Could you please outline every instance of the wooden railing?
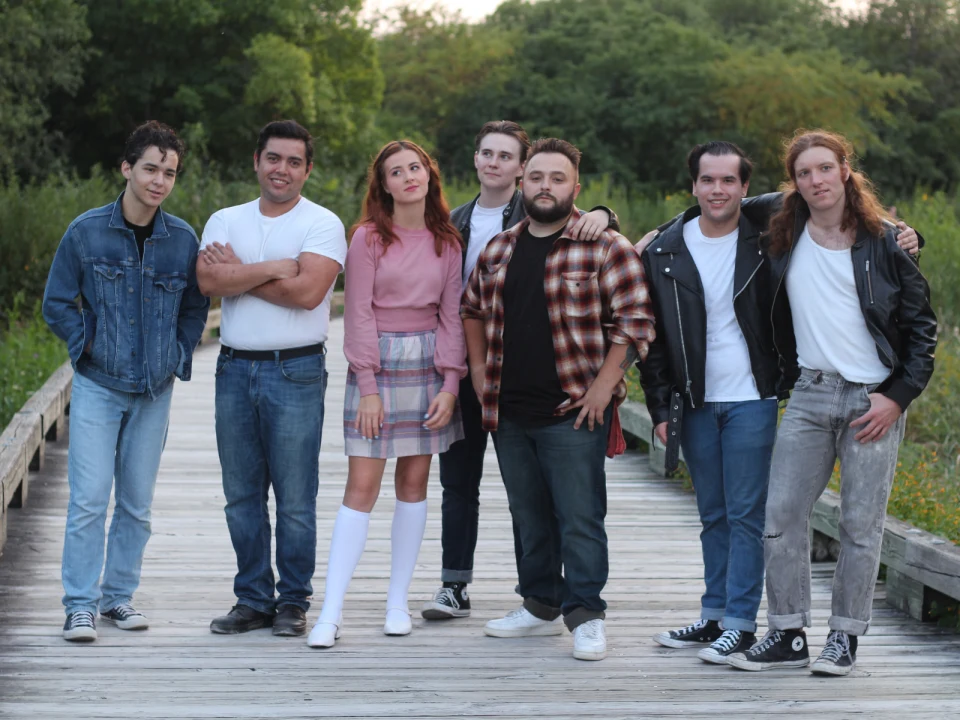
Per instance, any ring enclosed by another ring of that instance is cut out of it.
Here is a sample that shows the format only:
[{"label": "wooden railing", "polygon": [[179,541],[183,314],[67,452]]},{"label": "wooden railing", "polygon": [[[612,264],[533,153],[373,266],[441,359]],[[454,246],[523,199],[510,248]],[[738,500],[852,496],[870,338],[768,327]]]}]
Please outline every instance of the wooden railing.
[{"label": "wooden railing", "polygon": [[[886,599],[889,604],[920,620],[928,619],[930,607],[937,594],[960,600],[960,548],[949,541],[894,518],[888,517],[885,524],[881,555],[881,563],[886,566]],[[625,402],[619,410],[623,431],[650,446],[650,465],[658,474],[664,475],[664,450],[651,444],[653,425],[645,406],[636,402]],[[811,520],[812,529],[835,541],[839,540],[840,496],[828,489],[817,502]]]}]

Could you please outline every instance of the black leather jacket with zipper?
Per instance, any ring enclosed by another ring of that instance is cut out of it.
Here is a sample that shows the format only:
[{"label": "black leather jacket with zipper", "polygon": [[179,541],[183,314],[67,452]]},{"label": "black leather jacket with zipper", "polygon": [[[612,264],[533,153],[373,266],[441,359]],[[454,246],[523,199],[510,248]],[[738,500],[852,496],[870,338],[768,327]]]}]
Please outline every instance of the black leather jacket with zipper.
[{"label": "black leather jacket with zipper", "polygon": [[[934,369],[934,353],[937,342],[937,319],[931,306],[929,287],[919,268],[916,260],[897,245],[897,227],[885,222],[881,236],[872,236],[861,224],[850,254],[861,308],[867,327],[875,343],[880,360],[890,369],[890,374],[875,390],[895,401],[904,410],[926,387]],[[792,254],[792,248],[778,256],[770,256],[771,282],[774,288],[772,317],[775,345],[780,357],[785,389],[791,389],[799,374],[796,344],[790,307],[785,285],[785,278]],[[793,237],[800,237],[808,218],[807,212],[797,212]]]},{"label": "black leather jacket with zipper", "polygon": [[[699,407],[704,403],[707,338],[707,314],[700,274],[683,240],[683,224],[700,215],[700,207],[694,207],[663,226],[641,254],[650,289],[656,320],[656,337],[644,362],[638,364],[647,406],[655,425],[668,420],[671,391],[679,392],[692,407]],[[741,213],[734,271],[734,311],[749,352],[752,373],[761,398],[777,395],[780,372],[777,353],[774,348],[771,320],[772,287],[768,261],[759,246],[759,230]]]}]

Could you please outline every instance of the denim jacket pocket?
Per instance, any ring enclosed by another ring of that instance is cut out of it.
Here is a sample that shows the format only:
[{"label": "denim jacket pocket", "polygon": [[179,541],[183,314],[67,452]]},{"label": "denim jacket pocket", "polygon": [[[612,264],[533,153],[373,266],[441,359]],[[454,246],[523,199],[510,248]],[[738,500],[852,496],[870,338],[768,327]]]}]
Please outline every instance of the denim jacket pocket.
[{"label": "denim jacket pocket", "polygon": [[154,282],[156,307],[158,312],[159,332],[159,348],[162,361],[161,366],[161,372],[164,377],[175,372],[180,362],[180,351],[177,339],[177,323],[180,304],[183,293],[187,286],[187,280],[184,274],[155,275]]},{"label": "denim jacket pocket", "polygon": [[118,372],[118,361],[121,351],[121,340],[124,336],[121,331],[127,312],[127,304],[124,293],[124,280],[125,270],[124,266],[105,263],[94,263],[93,267],[96,285],[97,319],[94,335],[94,343],[91,349],[90,356],[92,363],[99,367],[109,375],[116,376]]}]

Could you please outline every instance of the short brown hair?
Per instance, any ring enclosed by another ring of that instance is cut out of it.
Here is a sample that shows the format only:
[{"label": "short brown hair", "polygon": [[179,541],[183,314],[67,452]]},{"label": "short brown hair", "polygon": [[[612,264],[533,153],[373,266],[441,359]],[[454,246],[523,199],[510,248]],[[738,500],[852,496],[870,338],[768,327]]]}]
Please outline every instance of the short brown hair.
[{"label": "short brown hair", "polygon": [[517,140],[520,145],[520,151],[519,158],[522,165],[526,160],[531,146],[529,138],[526,132],[518,123],[508,120],[499,120],[495,121],[488,121],[482,126],[475,139],[475,151],[479,152],[480,146],[484,137],[491,134],[501,134],[509,136]]},{"label": "short brown hair", "polygon": [[541,138],[534,142],[528,155],[528,159],[540,153],[557,153],[563,155],[569,159],[576,171],[578,171],[582,153],[572,144],[564,140],[556,138]]}]

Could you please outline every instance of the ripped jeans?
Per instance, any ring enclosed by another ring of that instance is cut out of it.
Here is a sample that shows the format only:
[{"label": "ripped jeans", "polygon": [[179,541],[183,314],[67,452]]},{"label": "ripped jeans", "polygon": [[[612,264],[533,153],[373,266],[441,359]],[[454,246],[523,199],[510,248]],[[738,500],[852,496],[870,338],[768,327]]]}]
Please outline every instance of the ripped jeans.
[{"label": "ripped jeans", "polygon": [[850,423],[870,410],[869,392],[875,387],[849,382],[839,375],[803,369],[779,427],[771,467],[764,538],[769,629],[797,629],[811,625],[810,519],[814,505],[828,484],[837,458],[841,464],[841,512],[839,526],[841,550],[833,581],[830,629],[862,636],[869,628],[874,589],[877,577],[886,508],[896,469],[898,451],[907,418],[903,413],[881,440],[864,445],[853,438],[864,426],[850,428]]}]

